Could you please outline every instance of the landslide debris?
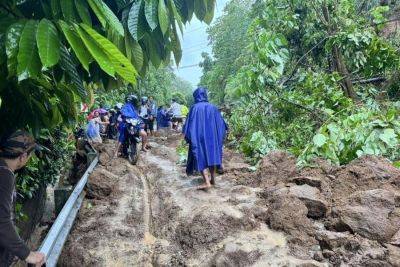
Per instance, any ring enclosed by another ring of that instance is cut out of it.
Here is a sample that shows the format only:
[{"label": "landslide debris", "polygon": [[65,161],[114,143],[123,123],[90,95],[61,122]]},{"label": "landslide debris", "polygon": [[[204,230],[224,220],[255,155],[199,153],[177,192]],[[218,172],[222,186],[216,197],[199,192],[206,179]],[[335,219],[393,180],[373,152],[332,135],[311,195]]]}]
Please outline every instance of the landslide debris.
[{"label": "landslide debris", "polygon": [[364,156],[344,166],[339,167],[333,166],[322,160],[315,161],[316,167],[308,167],[301,170],[297,169],[295,158],[286,152],[274,151],[263,159],[257,172],[246,181],[238,180],[240,184],[249,184],[263,188],[259,196],[263,199],[268,210],[262,219],[273,229],[284,232],[289,235],[288,241],[292,254],[297,257],[305,259],[312,258],[322,262],[327,261],[333,266],[399,266],[400,208],[400,170],[396,168],[385,158],[370,156]]}]

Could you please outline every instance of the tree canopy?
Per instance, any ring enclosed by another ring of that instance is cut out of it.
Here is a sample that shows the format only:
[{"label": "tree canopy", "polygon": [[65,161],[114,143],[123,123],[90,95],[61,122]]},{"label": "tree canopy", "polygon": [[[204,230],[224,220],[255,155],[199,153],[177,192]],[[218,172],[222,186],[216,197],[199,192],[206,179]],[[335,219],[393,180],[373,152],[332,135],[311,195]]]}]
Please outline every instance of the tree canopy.
[{"label": "tree canopy", "polygon": [[210,23],[214,15],[215,0],[138,0],[134,1],[118,0],[2,0],[0,4],[0,97],[1,101],[0,114],[3,119],[0,133],[14,129],[28,126],[36,132],[42,128],[49,128],[75,120],[77,116],[77,104],[86,99],[88,94],[88,85],[94,83],[107,85],[111,80],[119,80],[125,83],[136,84],[138,74],[144,77],[150,65],[157,68],[162,65],[169,65],[172,55],[178,65],[182,55],[179,33],[187,22],[195,15],[199,20]]},{"label": "tree canopy", "polygon": [[[316,157],[323,157],[339,165],[364,154],[384,155],[393,160],[399,160],[398,146],[400,142],[399,109],[399,47],[397,25],[399,10],[399,1],[324,0],[312,1],[296,1],[258,0],[247,2],[238,13],[236,1],[231,1],[222,17],[209,29],[210,39],[213,45],[213,56],[204,56],[202,82],[209,87],[214,96],[213,100],[231,107],[230,126],[234,137],[232,142],[248,155],[257,157],[277,148],[286,149],[300,157],[300,162],[304,164]],[[244,36],[236,37],[225,44],[219,40],[226,40],[226,24],[231,32],[246,32]],[[247,6],[253,7],[241,18]],[[240,42],[248,39],[247,45]]]}]

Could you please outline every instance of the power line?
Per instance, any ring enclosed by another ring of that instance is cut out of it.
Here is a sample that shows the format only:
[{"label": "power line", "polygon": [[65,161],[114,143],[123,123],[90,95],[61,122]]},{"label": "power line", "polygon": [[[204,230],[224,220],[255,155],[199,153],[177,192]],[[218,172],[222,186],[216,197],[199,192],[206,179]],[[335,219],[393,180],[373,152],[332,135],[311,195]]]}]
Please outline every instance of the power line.
[{"label": "power line", "polygon": [[184,49],[188,50],[192,48],[194,48],[201,45],[208,45],[209,43],[207,40],[206,42],[202,42],[188,47],[182,49],[186,50]]},{"label": "power line", "polygon": [[192,64],[194,65],[190,65],[179,67],[176,66],[172,68],[175,68],[173,69],[179,70],[183,69],[196,67],[200,67],[199,64]]}]

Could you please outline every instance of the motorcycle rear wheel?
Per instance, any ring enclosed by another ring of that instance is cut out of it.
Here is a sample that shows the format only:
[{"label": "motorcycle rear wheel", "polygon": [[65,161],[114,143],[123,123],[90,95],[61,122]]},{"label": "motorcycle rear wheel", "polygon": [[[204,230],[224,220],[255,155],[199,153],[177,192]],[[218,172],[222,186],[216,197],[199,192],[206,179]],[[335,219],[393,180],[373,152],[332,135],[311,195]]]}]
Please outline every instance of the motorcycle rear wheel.
[{"label": "motorcycle rear wheel", "polygon": [[137,145],[137,143],[133,142],[131,142],[129,146],[128,153],[128,158],[129,162],[133,165],[137,165],[136,164],[139,158],[139,153]]}]

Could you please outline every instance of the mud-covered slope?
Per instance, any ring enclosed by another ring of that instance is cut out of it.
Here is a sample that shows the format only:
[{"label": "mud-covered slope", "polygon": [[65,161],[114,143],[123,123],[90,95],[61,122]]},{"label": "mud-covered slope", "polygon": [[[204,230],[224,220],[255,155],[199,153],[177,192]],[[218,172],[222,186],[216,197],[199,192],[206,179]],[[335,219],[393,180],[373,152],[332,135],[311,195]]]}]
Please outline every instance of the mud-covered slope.
[{"label": "mud-covered slope", "polygon": [[98,148],[101,153],[101,163],[90,177],[85,202],[64,250],[60,265],[65,266],[376,266],[399,266],[399,171],[384,159],[369,157],[362,158],[344,167],[336,168],[322,161],[316,163],[318,167],[297,171],[294,158],[283,152],[276,151],[266,157],[255,173],[239,154],[226,149],[224,162],[225,174],[218,177],[216,187],[205,192],[193,189],[201,182],[200,177],[186,177],[183,168],[177,165],[176,147],[181,140],[179,134],[153,139],[151,152],[142,153],[138,166],[132,166],[122,159],[111,159],[113,144],[106,144]]},{"label": "mud-covered slope", "polygon": [[313,258],[322,262],[326,261],[332,266],[400,266],[400,170],[392,166],[390,162],[383,158],[368,156],[363,157],[352,162],[346,166],[335,167],[321,160],[315,162],[316,168],[307,168],[300,171],[296,169],[295,159],[285,152],[275,151],[264,158],[258,171],[250,179],[238,180],[238,184],[248,184],[263,188],[260,197],[264,199],[268,211],[264,220],[272,229],[282,231],[289,235],[288,240],[292,255],[302,258]]}]

